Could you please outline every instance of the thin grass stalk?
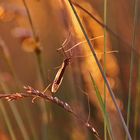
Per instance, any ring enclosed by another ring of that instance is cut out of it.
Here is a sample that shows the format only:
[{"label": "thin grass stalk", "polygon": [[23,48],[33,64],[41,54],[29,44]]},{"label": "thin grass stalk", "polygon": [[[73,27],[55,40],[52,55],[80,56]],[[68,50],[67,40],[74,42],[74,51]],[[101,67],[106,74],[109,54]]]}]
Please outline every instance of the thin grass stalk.
[{"label": "thin grass stalk", "polygon": [[[136,33],[136,28],[137,14],[137,3],[138,5],[137,0],[135,0],[134,15],[133,29],[132,36],[132,41],[131,54],[130,67],[130,71],[129,86],[128,100],[127,113],[127,126],[129,130],[130,117],[131,105],[131,97],[132,87],[133,73],[134,59],[134,49],[133,48],[135,47]],[[127,140],[127,136],[126,135],[126,140]]]},{"label": "thin grass stalk", "polygon": [[1,101],[0,103],[0,108],[4,119],[8,129],[10,136],[12,140],[16,140],[16,136],[14,132],[13,133],[13,129],[9,118],[3,103]]},{"label": "thin grass stalk", "polygon": [[[14,132],[12,128],[12,127],[9,116],[8,115],[5,107],[3,103],[4,102],[0,102],[0,106],[1,110],[3,116],[8,129],[10,136],[12,140],[16,140],[16,137]],[[2,81],[1,76],[0,77],[0,82],[1,80],[0,85],[3,89],[5,85],[4,85]]]},{"label": "thin grass stalk", "polygon": [[[20,115],[15,104],[13,103],[8,103],[10,108],[11,108],[11,110],[13,114],[20,129],[24,140],[30,140],[27,132],[24,125],[23,120],[22,120]],[[2,78],[0,81],[0,84],[4,92],[9,92],[8,88],[7,87],[3,81],[2,83]],[[1,78],[1,75],[0,77]]]},{"label": "thin grass stalk", "polygon": [[[39,69],[40,74],[43,84],[44,87],[46,81],[45,78],[45,73],[42,63],[43,65],[42,59],[42,55],[41,51],[35,51],[36,57],[37,57],[37,61]],[[38,37],[34,26],[33,23],[30,13],[29,9],[28,8],[27,4],[25,0],[22,0],[23,3],[27,13],[30,25],[33,35],[34,40],[35,40],[37,43],[39,38]]]},{"label": "thin grass stalk", "polygon": [[[39,70],[43,85],[44,88],[46,82],[45,78],[45,74],[43,66],[42,58],[42,54],[41,51],[37,51],[39,50],[35,51],[35,53],[37,60]],[[36,30],[35,30],[31,16],[26,2],[25,0],[22,0],[23,3],[27,13],[30,25],[33,35],[33,38],[36,39],[34,40],[38,42],[38,37],[36,33]]]},{"label": "thin grass stalk", "polygon": [[11,58],[6,58],[6,61],[10,71],[12,75],[13,76],[17,86],[17,89],[20,89],[20,80],[19,82],[18,77],[15,71],[12,63],[10,59]]},{"label": "thin grass stalk", "polygon": [[[39,72],[41,78],[41,82],[43,86],[44,89],[45,87],[46,81],[45,76],[46,78],[45,73],[45,71],[43,65],[42,54],[41,50],[35,50],[35,53],[38,66]],[[32,31],[34,40],[35,40],[37,43],[39,39],[36,33],[36,31],[34,27],[33,22],[31,17],[30,12],[27,5],[26,0],[22,0],[23,3],[27,13],[29,21]],[[50,107],[47,107],[46,109],[46,105],[44,101],[43,100],[40,104],[41,109],[42,113],[42,115],[43,119],[45,115],[47,118],[47,111],[45,110],[49,110],[50,112]],[[44,140],[47,138],[47,129],[46,122],[44,125],[44,122],[42,122],[42,136]]]},{"label": "thin grass stalk", "polygon": [[8,49],[7,45],[5,43],[1,38],[0,36],[0,49],[2,50],[0,50],[2,54],[3,58],[4,56],[4,60],[5,60],[9,70],[14,79],[16,83],[17,88],[19,89],[20,85],[20,80],[19,82],[18,77],[14,69],[14,67],[11,61],[11,59]]},{"label": "thin grass stalk", "polygon": [[112,129],[110,121],[109,116],[104,106],[105,106],[105,104],[104,100],[103,100],[99,90],[94,79],[92,75],[90,73],[90,75],[94,89],[95,89],[96,96],[99,102],[101,110],[103,114],[104,120],[106,123],[106,128],[107,128],[110,139],[111,140],[115,139],[113,138]]},{"label": "thin grass stalk", "polygon": [[138,70],[138,74],[137,87],[136,99],[135,104],[134,120],[134,136],[133,134],[134,140],[137,140],[137,132],[138,120],[139,116],[138,116],[140,113],[140,102],[139,104],[140,100],[140,60],[139,58]]},{"label": "thin grass stalk", "polygon": [[[106,76],[106,51],[107,37],[107,33],[105,27],[104,30],[104,73]],[[107,0],[104,0],[104,25],[108,24],[107,23]],[[104,80],[104,107],[106,113],[106,85]],[[104,116],[104,139],[107,140],[107,128],[106,130],[107,125],[106,127],[106,121]]]},{"label": "thin grass stalk", "polygon": [[103,69],[102,71],[102,67],[99,61],[98,60],[97,56],[93,47],[84,28],[78,15],[75,8],[72,3],[71,0],[68,0],[69,3],[76,18],[83,33],[86,39],[91,50],[95,60],[98,66],[104,80],[108,89],[113,102],[119,115],[121,122],[127,135],[129,139],[130,140],[132,140],[131,136],[125,122],[120,109],[118,105],[114,94],[108,81],[105,75]]},{"label": "thin grass stalk", "polygon": [[35,53],[38,67],[39,71],[39,74],[41,78],[41,81],[43,88],[46,86],[46,82],[44,69],[43,64],[42,56],[41,52],[37,52],[37,50]]},{"label": "thin grass stalk", "polygon": [[[10,123],[10,118],[8,117],[6,109],[2,101],[0,104],[0,106],[1,110],[0,111],[1,111],[4,118],[6,124],[11,138],[14,140],[16,140],[16,137],[13,131],[11,121]],[[0,49],[2,50],[0,50],[3,56],[4,55],[6,60],[7,56],[9,59],[8,55],[9,57],[8,51],[6,51],[6,47],[3,45],[5,45],[2,39],[0,37]],[[1,74],[0,77],[0,82],[1,80],[0,85],[3,89],[4,87],[4,85],[2,81],[3,81],[1,77]]]}]

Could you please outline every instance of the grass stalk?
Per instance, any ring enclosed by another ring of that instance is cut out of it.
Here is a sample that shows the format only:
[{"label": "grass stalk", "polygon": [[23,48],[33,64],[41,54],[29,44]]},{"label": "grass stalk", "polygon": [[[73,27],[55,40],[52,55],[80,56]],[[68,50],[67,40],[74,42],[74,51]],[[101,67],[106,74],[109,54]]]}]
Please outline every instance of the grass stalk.
[{"label": "grass stalk", "polygon": [[16,136],[14,132],[9,118],[4,105],[1,101],[0,103],[0,108],[4,119],[8,129],[10,136],[12,140],[16,140]]},{"label": "grass stalk", "polygon": [[41,52],[37,52],[39,51],[35,52],[37,63],[39,71],[39,74],[41,78],[41,81],[43,88],[46,86],[46,82],[44,69],[43,64],[42,56]]},{"label": "grass stalk", "polygon": [[[35,50],[35,54],[37,58],[37,61],[40,74],[43,84],[44,87],[45,85],[45,81],[46,83],[45,76],[45,71],[43,67],[43,63],[41,50],[37,50],[39,49]],[[36,31],[34,27],[32,19],[30,13],[29,9],[25,0],[22,0],[27,13],[30,25],[33,35],[34,40],[37,42],[39,41],[39,39],[36,33]]]},{"label": "grass stalk", "polygon": [[134,119],[134,140],[137,140],[137,130],[138,120],[138,116],[140,113],[140,102],[139,104],[140,100],[140,60],[139,58],[138,70],[138,74],[137,87],[137,91],[136,96],[135,100],[136,98],[135,105]]},{"label": "grass stalk", "polygon": [[10,72],[14,79],[16,83],[16,86],[19,90],[20,84],[20,83],[18,79],[18,77],[14,69],[14,67],[11,61],[11,59],[7,45],[5,43],[1,38],[0,36],[0,50],[4,60],[5,60],[6,63]]},{"label": "grass stalk", "polygon": [[[42,57],[42,53],[39,47],[38,49],[37,49],[34,51],[36,56],[37,63],[39,71],[39,74],[41,79],[41,83],[43,87],[44,88],[45,88],[46,82],[45,75],[45,71],[43,65],[44,67]],[[42,128],[41,132],[42,130],[42,134],[43,140],[45,140],[47,137],[47,126],[45,122],[44,124],[44,119],[43,119],[45,115],[47,118],[47,111],[51,112],[50,111],[50,107],[46,107],[46,105],[44,101],[43,100],[40,104],[40,106],[42,113],[42,120],[43,118],[42,124]],[[32,19],[30,13],[29,9],[27,5],[26,0],[22,0],[23,3],[27,13],[29,21],[32,31],[34,40],[37,42],[39,41],[39,39],[36,33],[36,31],[34,27]]]},{"label": "grass stalk", "polygon": [[[127,126],[129,130],[130,115],[131,109],[131,97],[132,87],[133,73],[134,59],[134,49],[133,49],[135,46],[136,32],[136,28],[137,14],[137,0],[135,0],[134,15],[133,29],[132,36],[132,45],[131,54],[130,67],[130,71],[129,86],[128,100],[127,113]],[[127,140],[127,136],[126,135],[126,140]]]},{"label": "grass stalk", "polygon": [[[20,115],[15,104],[13,103],[8,103],[10,108],[11,108],[11,110],[13,114],[20,129],[24,140],[30,140],[27,132],[24,125],[23,120],[22,120]],[[1,76],[0,74],[0,84],[2,88],[5,93],[9,92],[8,88],[7,87],[3,81],[2,83],[3,79],[2,81]]]},{"label": "grass stalk", "polygon": [[[106,76],[106,50],[107,36],[107,32],[105,28],[104,29],[104,73]],[[104,25],[108,24],[107,23],[107,0],[104,0]],[[104,80],[104,108],[106,112],[106,85]],[[105,116],[104,118],[104,140],[107,140],[107,134],[106,123]]]},{"label": "grass stalk", "polygon": [[107,112],[105,107],[105,103],[104,100],[103,100],[99,90],[94,79],[92,75],[90,74],[91,79],[93,84],[93,86],[95,90],[96,96],[99,102],[101,110],[103,114],[104,120],[106,124],[106,128],[107,128],[110,139],[111,140],[115,139],[113,138],[112,129],[110,122],[109,116]]},{"label": "grass stalk", "polygon": [[[0,106],[1,110],[0,111],[1,111],[3,116],[8,129],[10,136],[12,140],[16,140],[16,137],[14,132],[12,128],[12,127],[9,116],[8,115],[5,107],[3,103],[4,102],[0,102]],[[4,88],[4,84],[3,84],[1,76],[0,77],[0,82],[1,80],[0,85],[3,89]]]},{"label": "grass stalk", "polygon": [[77,13],[75,8],[72,3],[71,0],[68,0],[68,1],[75,16],[84,35],[86,39],[91,50],[95,60],[99,68],[103,78],[109,91],[110,95],[115,106],[119,116],[122,124],[127,135],[129,140],[132,140],[131,136],[125,122],[122,114],[120,109],[118,105],[114,94],[108,81],[105,75],[103,69],[102,71],[102,67],[99,61],[98,60],[96,53],[91,43],[85,30]]}]

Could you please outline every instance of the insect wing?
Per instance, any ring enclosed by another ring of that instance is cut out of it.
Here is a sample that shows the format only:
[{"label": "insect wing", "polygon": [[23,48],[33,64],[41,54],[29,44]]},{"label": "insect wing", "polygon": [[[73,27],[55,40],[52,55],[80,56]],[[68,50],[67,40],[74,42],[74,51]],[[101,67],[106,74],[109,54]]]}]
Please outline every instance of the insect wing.
[{"label": "insect wing", "polygon": [[[51,91],[53,93],[57,92],[57,90],[58,90],[62,82],[63,79],[63,76],[61,77],[60,76],[62,72],[64,67],[64,62],[61,67],[58,71],[53,82],[53,81],[52,88],[51,88]],[[58,82],[59,79],[61,80]],[[61,78],[61,79],[60,78]]]}]

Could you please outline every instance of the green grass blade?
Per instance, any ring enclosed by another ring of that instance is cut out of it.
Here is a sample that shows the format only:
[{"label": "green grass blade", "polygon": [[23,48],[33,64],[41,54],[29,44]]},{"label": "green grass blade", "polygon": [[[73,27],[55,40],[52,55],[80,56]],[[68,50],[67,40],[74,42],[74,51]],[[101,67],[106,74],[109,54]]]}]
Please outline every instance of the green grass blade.
[{"label": "green grass blade", "polygon": [[112,129],[109,118],[109,116],[106,110],[104,100],[102,98],[97,86],[95,81],[92,75],[90,74],[91,79],[93,84],[93,86],[95,90],[96,96],[99,102],[101,110],[103,114],[104,120],[105,121],[109,136],[111,137],[109,138],[113,140]]},{"label": "green grass blade", "polygon": [[[106,47],[107,43],[106,45],[107,41],[107,32],[105,28],[104,29],[104,72],[106,76],[106,51],[107,45]],[[107,23],[107,0],[104,0],[104,24],[106,27]],[[104,107],[106,113],[106,85],[104,81]],[[104,118],[104,139],[107,140],[107,134],[106,123],[105,116]]]},{"label": "green grass blade", "polygon": [[[135,0],[134,16],[133,28],[132,39],[132,45],[131,54],[130,67],[130,71],[129,86],[128,100],[127,113],[127,126],[129,130],[130,115],[130,113],[131,109],[130,111],[131,105],[131,97],[132,87],[133,73],[134,58],[134,49],[135,45],[136,33],[136,28],[137,14],[137,7],[138,3],[137,5],[137,0]],[[126,135],[126,140],[127,140],[127,136]]]},{"label": "green grass blade", "polygon": [[134,119],[134,140],[137,140],[137,130],[138,120],[140,112],[140,60],[139,58],[138,72],[137,88],[136,98],[135,105]]},{"label": "green grass blade", "polygon": [[98,62],[98,58],[94,49],[90,41],[90,39],[89,39],[87,34],[84,28],[84,26],[83,26],[79,16],[78,15],[75,8],[72,3],[71,0],[68,0],[68,1],[75,16],[75,18],[76,18],[83,33],[86,39],[92,53],[97,64],[100,71],[105,82],[111,97],[117,111],[119,116],[124,129],[129,139],[130,140],[132,140],[131,136],[125,122],[122,114],[120,109],[118,105],[114,94],[108,81],[105,75],[103,69],[102,71],[102,67],[99,61]]}]

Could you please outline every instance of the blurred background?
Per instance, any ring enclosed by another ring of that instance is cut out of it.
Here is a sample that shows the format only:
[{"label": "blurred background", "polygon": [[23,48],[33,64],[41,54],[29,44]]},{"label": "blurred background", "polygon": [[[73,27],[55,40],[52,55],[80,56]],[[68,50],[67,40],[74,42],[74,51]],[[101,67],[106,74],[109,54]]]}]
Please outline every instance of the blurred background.
[{"label": "blurred background", "polygon": [[[85,121],[89,120],[97,130],[102,139],[111,139],[108,132],[104,117],[103,109],[98,98],[98,93],[102,99],[106,104],[106,109],[108,113],[113,137],[114,140],[126,140],[126,135],[118,115],[100,72],[87,43],[86,44],[84,36],[69,4],[67,0],[53,0],[49,1],[43,0],[0,0],[0,93],[13,93],[23,91],[23,85],[29,85],[36,89],[41,90],[45,89],[54,79],[57,72],[62,64],[63,60],[67,57],[71,57],[71,60],[64,74],[63,80],[58,91],[53,95],[58,97],[62,100],[69,103],[76,113]],[[101,0],[96,1],[90,0],[79,0],[73,1],[77,12],[96,52],[98,59],[106,73],[106,76],[115,95],[120,109],[129,128],[133,140],[140,140],[140,79],[140,51],[139,46],[140,30],[139,26],[140,22],[140,0],[125,0],[121,1]],[[23,99],[19,101],[8,102],[4,100],[0,100],[0,140],[76,140],[78,139],[85,140],[97,139],[88,129],[70,114],[59,107],[41,99],[36,99],[34,105],[30,99]],[[57,50],[67,38],[68,42],[64,49],[66,54],[60,49],[58,52]],[[91,74],[98,88],[98,92],[93,85],[90,74]],[[78,5],[82,7],[94,16],[97,20],[93,19],[88,13],[83,10]],[[72,46],[80,42],[80,45],[73,47]]]}]

